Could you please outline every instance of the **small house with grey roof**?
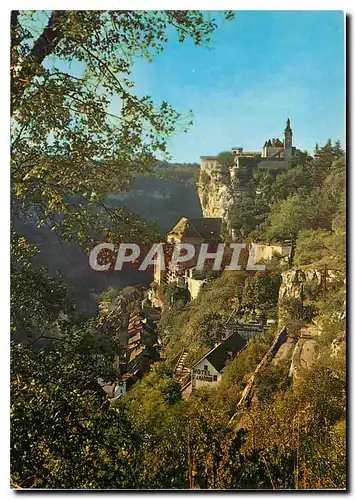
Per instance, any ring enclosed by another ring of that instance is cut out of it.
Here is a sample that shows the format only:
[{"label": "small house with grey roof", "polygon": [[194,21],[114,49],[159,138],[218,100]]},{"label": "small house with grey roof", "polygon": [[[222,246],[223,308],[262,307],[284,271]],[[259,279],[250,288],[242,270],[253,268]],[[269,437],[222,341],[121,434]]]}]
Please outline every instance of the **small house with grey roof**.
[{"label": "small house with grey roof", "polygon": [[229,335],[219,344],[210,351],[192,366],[191,375],[191,386],[192,390],[207,386],[212,386],[219,382],[221,378],[223,370],[227,362],[232,359],[245,348],[247,344],[247,340],[242,337],[238,332],[234,332]]}]

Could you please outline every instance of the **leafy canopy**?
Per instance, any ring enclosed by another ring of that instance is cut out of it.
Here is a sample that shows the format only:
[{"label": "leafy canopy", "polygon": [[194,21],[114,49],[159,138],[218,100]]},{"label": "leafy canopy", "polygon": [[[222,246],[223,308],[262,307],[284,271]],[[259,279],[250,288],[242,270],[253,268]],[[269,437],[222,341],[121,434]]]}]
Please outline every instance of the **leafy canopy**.
[{"label": "leafy canopy", "polygon": [[[122,209],[107,210],[104,203],[106,194],[127,189],[135,175],[153,171],[157,153],[165,154],[167,137],[180,130],[186,130],[192,118],[183,115],[164,101],[156,106],[149,96],[140,96],[135,93],[132,69],[137,58],[145,58],[151,61],[162,51],[169,37],[176,33],[180,42],[190,38],[195,45],[207,45],[217,25],[215,19],[208,13],[196,11],[12,11],[11,20],[12,49],[11,53],[12,163],[12,197],[17,209],[37,211],[43,223],[50,224],[67,238],[74,238],[82,243],[101,237],[120,241],[127,236],[125,222],[132,217],[132,213]],[[142,222],[133,229],[145,239]],[[232,12],[225,12],[224,18],[233,18]],[[113,98],[116,104],[114,113]]]}]

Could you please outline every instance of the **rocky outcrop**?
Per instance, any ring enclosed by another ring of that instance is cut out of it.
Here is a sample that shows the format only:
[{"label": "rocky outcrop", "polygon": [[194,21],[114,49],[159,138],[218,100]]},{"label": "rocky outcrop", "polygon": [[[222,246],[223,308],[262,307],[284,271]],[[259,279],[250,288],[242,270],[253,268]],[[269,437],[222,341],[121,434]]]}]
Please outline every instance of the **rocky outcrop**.
[{"label": "rocky outcrop", "polygon": [[229,204],[230,195],[229,192],[230,184],[229,177],[223,173],[223,169],[217,166],[207,168],[202,165],[197,182],[197,191],[204,217],[220,217],[224,218]]},{"label": "rocky outcrop", "polygon": [[279,300],[295,298],[301,298],[302,289],[301,284],[314,284],[322,288],[323,286],[328,287],[328,285],[332,284],[338,281],[342,282],[343,278],[343,272],[327,269],[292,269],[282,273],[282,282],[279,291]]},{"label": "rocky outcrop", "polygon": [[[319,269],[305,269],[307,268],[289,270],[282,273],[282,282],[279,291],[279,315],[281,323],[285,322],[283,306],[284,307],[283,301],[293,299],[303,299],[304,304],[312,304],[333,286],[337,285],[336,288],[344,283],[344,273],[340,271],[327,269],[326,267]],[[317,339],[322,334],[323,326],[323,321],[321,317],[316,317],[309,323],[302,326],[301,330],[292,355],[289,374],[294,383],[298,378],[299,373],[306,369],[310,368],[317,355],[316,349]],[[329,319],[337,321],[343,320],[346,313],[346,301],[344,301],[344,307],[339,310]],[[344,332],[342,332],[332,345],[332,351],[336,352],[342,347],[344,340]]]},{"label": "rocky outcrop", "polygon": [[292,357],[289,373],[289,377],[291,377],[294,381],[298,375],[298,371],[305,369],[310,369],[315,357],[315,353],[316,339],[310,339],[300,338],[297,343],[293,352]]},{"label": "rocky outcrop", "polygon": [[[237,409],[243,405],[247,405],[251,400],[253,396],[254,392],[255,383],[262,369],[273,360],[279,351],[281,347],[287,342],[288,336],[286,327],[283,327],[281,331],[275,337],[271,346],[256,368],[245,388],[239,401],[237,405]],[[229,423],[231,424],[237,416],[236,412],[231,418]]]}]

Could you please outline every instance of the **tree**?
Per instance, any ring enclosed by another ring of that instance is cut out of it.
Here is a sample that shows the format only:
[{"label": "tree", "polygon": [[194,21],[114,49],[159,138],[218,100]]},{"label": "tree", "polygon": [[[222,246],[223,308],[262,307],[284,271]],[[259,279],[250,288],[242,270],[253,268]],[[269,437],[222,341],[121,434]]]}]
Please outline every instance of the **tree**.
[{"label": "tree", "polygon": [[345,151],[343,148],[340,140],[336,140],[334,144],[334,149],[333,151],[335,158],[339,158],[345,155]]},{"label": "tree", "polygon": [[83,324],[71,329],[53,348],[34,350],[18,343],[12,345],[11,368],[11,479],[14,487],[29,488],[85,488],[130,487],[133,482],[130,459],[135,453],[134,444],[137,440],[124,414],[117,409],[109,408],[104,403],[104,393],[96,381],[99,375],[108,381],[113,374],[113,361],[121,351],[121,347],[116,343],[108,340],[104,341],[94,334],[96,327],[92,324]]},{"label": "tree", "polygon": [[229,168],[233,166],[234,162],[234,159],[232,153],[228,151],[223,151],[225,152],[222,152],[217,156],[218,164],[224,168],[224,170],[228,171]]},{"label": "tree", "polygon": [[198,324],[195,325],[199,334],[200,341],[202,345],[212,347],[221,342],[226,334],[226,328],[229,316],[223,313],[215,312],[208,312],[203,315],[199,320]]},{"label": "tree", "polygon": [[303,166],[310,162],[312,160],[312,156],[309,155],[308,151],[304,150],[304,151],[297,149],[295,153],[296,159],[296,164],[299,165]]},{"label": "tree", "polygon": [[[127,210],[106,208],[105,197],[108,193],[127,189],[134,175],[151,172],[156,163],[156,153],[166,153],[166,139],[180,128],[186,130],[191,118],[183,116],[164,101],[157,107],[149,96],[138,97],[134,92],[134,84],[131,74],[135,58],[144,57],[150,61],[162,51],[170,33],[176,31],[179,42],[191,38],[196,45],[208,44],[217,25],[215,19],[199,11],[38,11],[13,11],[11,17],[11,94],[12,116],[12,199],[17,210],[38,212],[43,224],[50,224],[66,237],[85,243],[96,237],[121,241],[134,235],[125,233],[127,219],[131,217]],[[143,222],[134,227],[135,235],[143,239]],[[116,114],[112,112],[112,98],[118,99],[120,111]],[[232,19],[232,12],[225,12],[225,18]],[[38,36],[39,25],[43,29]]]},{"label": "tree", "polygon": [[301,231],[298,236],[295,254],[295,265],[306,265],[320,261],[327,253],[327,237],[331,235],[329,232],[320,229],[316,230],[306,229]]},{"label": "tree", "polygon": [[190,300],[190,295],[188,289],[185,287],[180,287],[177,285],[173,283],[169,283],[165,288],[164,293],[164,297],[166,298],[167,302],[171,304],[174,303],[182,301],[184,303],[188,302],[189,298]]},{"label": "tree", "polygon": [[234,228],[236,232],[236,236],[239,238],[246,238],[255,228],[258,222],[256,215],[256,210],[255,201],[254,197],[247,193],[241,192],[238,197],[233,207],[230,217],[230,221],[232,228]]},{"label": "tree", "polygon": [[275,238],[285,240],[290,240],[295,241],[300,230],[309,228],[313,226],[313,221],[315,214],[315,205],[311,197],[308,197],[304,195],[293,195],[285,199],[276,210],[270,213],[268,219],[269,223],[269,227],[266,233],[269,239]]},{"label": "tree", "polygon": [[38,270],[33,267],[32,258],[36,253],[36,249],[30,246],[24,237],[19,237],[12,229],[11,234],[11,330],[12,336],[18,340],[34,342],[50,334],[55,335],[59,326],[58,321],[60,314],[65,315],[70,314],[74,309],[70,302],[71,295],[59,277],[50,277],[45,269]]},{"label": "tree", "polygon": [[289,196],[299,193],[309,194],[316,186],[315,174],[312,162],[308,162],[305,166],[297,165],[286,172],[281,173],[276,176],[275,182],[271,190],[271,196],[274,199],[281,200],[285,199]]},{"label": "tree", "polygon": [[246,279],[242,300],[242,305],[250,310],[254,311],[257,307],[266,311],[272,310],[277,306],[278,298],[278,294],[280,283],[280,275],[273,273],[257,272],[256,274]]},{"label": "tree", "polygon": [[[335,151],[334,146],[331,139],[328,139],[324,146],[316,148],[314,156],[315,161],[315,165],[317,169],[321,174],[326,172],[330,168],[332,164],[335,159]],[[339,147],[338,150],[339,152]]]}]

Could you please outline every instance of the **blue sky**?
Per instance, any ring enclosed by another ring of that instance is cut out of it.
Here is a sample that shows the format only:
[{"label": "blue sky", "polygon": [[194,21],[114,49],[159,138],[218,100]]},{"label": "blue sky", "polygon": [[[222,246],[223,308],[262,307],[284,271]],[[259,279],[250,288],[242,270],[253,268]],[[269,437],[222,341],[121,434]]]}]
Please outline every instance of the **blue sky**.
[{"label": "blue sky", "polygon": [[[157,104],[167,100],[180,113],[194,112],[194,124],[186,134],[182,132],[169,139],[168,146],[173,160],[180,162],[198,162],[201,155],[215,155],[234,146],[241,146],[246,150],[260,150],[267,138],[282,137],[286,119],[290,116],[294,137],[294,145],[303,150],[313,151],[316,142],[323,144],[328,138],[339,139],[345,144],[345,91],[344,16],[342,11],[235,11],[235,20],[229,22],[213,12],[220,22],[209,48],[195,46],[189,39],[182,44],[177,41],[176,33],[172,33],[164,51],[152,63],[140,58],[135,64],[133,73],[137,95],[150,95]],[[119,113],[120,99],[114,98],[111,109]],[[74,62],[72,70],[79,71],[81,66]],[[41,14],[42,23],[48,19]],[[54,64],[48,60],[46,65]]]},{"label": "blue sky", "polygon": [[215,155],[234,146],[243,146],[245,150],[259,150],[267,138],[282,136],[287,116],[291,118],[295,145],[301,149],[313,150],[315,142],[324,143],[329,137],[345,142],[345,111],[344,20],[342,11],[237,11],[233,22],[221,22],[209,49],[194,46],[191,42],[180,44],[172,36],[165,50],[151,64],[144,60],[137,62],[134,72],[137,93],[152,96],[155,102],[167,101],[182,113],[194,110],[194,124],[187,134],[180,133],[169,140],[169,149],[175,161],[186,162],[199,161],[200,155]]}]

